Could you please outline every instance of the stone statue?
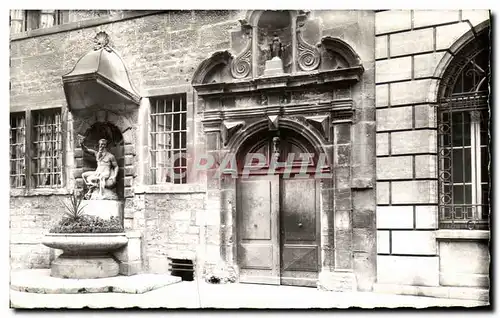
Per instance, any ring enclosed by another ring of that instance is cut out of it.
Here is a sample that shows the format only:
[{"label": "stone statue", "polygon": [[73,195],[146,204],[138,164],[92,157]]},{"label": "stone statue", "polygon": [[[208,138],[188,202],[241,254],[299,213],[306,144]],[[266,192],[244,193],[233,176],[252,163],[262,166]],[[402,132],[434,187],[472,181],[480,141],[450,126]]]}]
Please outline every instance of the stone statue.
[{"label": "stone statue", "polygon": [[267,59],[265,63],[264,76],[273,76],[283,74],[284,72],[283,58],[287,55],[286,51],[289,45],[284,45],[281,41],[278,35],[275,32],[270,44],[266,39],[266,43],[260,47],[263,52],[266,52]]},{"label": "stone statue", "polygon": [[[90,188],[86,195],[85,194],[86,199],[94,200],[98,199],[111,200],[118,198],[114,189],[113,189],[116,184],[116,180],[119,169],[117,161],[114,155],[108,151],[107,146],[108,143],[106,139],[100,139],[99,142],[98,151],[93,150],[86,147],[83,142],[83,138],[80,138],[80,145],[85,152],[94,156],[97,162],[97,169],[94,171],[83,172],[82,177],[85,183]],[[98,189],[100,191],[94,191]]]},{"label": "stone statue", "polygon": [[273,143],[273,156],[277,159],[279,158],[280,154],[280,138],[278,137],[273,137],[272,141]]},{"label": "stone statue", "polygon": [[283,50],[284,49],[282,44],[277,34],[274,34],[273,40],[272,41],[270,45],[270,49],[271,59],[275,58],[276,57],[281,58]]}]

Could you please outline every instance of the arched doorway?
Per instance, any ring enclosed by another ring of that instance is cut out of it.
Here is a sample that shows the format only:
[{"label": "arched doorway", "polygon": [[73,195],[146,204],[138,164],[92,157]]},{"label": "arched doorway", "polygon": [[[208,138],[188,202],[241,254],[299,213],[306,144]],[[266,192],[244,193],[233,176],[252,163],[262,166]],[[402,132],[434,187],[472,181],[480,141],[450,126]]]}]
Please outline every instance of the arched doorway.
[{"label": "arched doorway", "polygon": [[320,264],[320,180],[315,178],[316,166],[318,156],[313,146],[301,135],[291,130],[283,129],[277,131],[262,131],[254,135],[243,144],[238,153],[238,162],[239,174],[236,186],[237,200],[237,260],[240,272],[240,282],[305,286],[316,286]]}]

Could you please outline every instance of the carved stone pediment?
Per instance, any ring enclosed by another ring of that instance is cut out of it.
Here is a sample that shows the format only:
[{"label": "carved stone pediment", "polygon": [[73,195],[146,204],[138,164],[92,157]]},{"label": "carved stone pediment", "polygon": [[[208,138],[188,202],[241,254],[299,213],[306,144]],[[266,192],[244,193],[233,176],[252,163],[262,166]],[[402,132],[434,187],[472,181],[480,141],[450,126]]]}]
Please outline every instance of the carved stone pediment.
[{"label": "carved stone pediment", "polygon": [[271,11],[255,10],[249,12],[245,19],[240,19],[241,29],[233,31],[233,44],[230,50],[216,52],[200,64],[193,77],[192,83],[198,94],[202,98],[210,96],[214,97],[222,95],[259,92],[264,94],[266,90],[275,90],[279,88],[293,89],[310,85],[325,85],[340,84],[344,87],[349,86],[359,81],[364,70],[359,57],[349,44],[340,39],[328,36],[318,39],[311,31],[311,26],[317,26],[319,22],[314,19],[309,19],[308,11],[294,10],[285,10]]}]

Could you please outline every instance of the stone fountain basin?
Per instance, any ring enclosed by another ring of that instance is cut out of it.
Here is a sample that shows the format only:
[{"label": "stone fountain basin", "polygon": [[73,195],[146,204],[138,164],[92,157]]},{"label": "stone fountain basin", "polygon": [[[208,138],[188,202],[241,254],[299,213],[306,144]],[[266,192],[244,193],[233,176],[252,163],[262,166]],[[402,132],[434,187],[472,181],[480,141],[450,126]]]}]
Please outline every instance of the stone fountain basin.
[{"label": "stone fountain basin", "polygon": [[49,247],[62,250],[66,253],[74,254],[72,253],[91,252],[110,252],[126,245],[128,241],[125,233],[47,233],[42,240],[42,244]]}]

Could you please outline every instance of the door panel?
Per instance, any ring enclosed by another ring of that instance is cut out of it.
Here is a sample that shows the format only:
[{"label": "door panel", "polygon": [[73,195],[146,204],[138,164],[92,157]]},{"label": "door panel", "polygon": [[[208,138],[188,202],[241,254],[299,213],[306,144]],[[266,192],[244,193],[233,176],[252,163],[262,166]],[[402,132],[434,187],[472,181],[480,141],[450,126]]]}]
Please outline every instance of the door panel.
[{"label": "door panel", "polygon": [[318,262],[318,250],[316,246],[306,246],[294,245],[293,247],[289,246],[283,250],[282,265],[282,271],[316,271]]},{"label": "door panel", "polygon": [[281,222],[281,284],[289,285],[312,286],[316,286],[319,263],[319,235],[318,231],[319,227],[318,209],[319,195],[318,186],[315,179],[281,179],[281,202],[280,206]]},{"label": "door panel", "polygon": [[240,282],[254,283],[280,284],[279,273],[279,235],[278,228],[279,224],[278,220],[279,202],[279,180],[278,176],[251,176],[247,179],[240,179],[237,188],[238,198],[238,262],[240,265]]}]

